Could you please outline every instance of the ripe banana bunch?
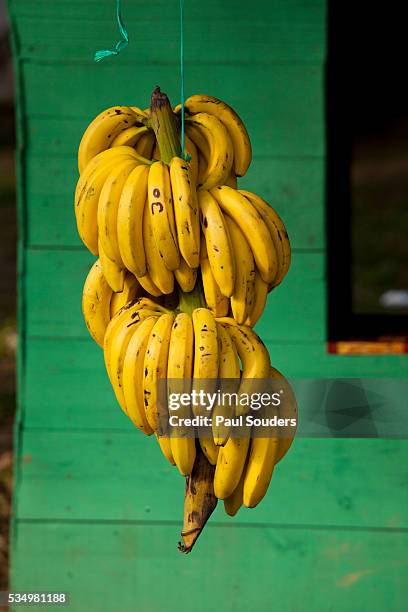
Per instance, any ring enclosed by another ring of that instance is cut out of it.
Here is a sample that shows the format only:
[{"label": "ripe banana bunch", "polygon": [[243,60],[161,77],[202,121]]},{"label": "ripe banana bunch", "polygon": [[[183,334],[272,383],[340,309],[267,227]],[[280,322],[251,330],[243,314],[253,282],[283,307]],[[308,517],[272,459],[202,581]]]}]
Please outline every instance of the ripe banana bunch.
[{"label": "ripe banana bunch", "polygon": [[194,435],[190,426],[178,425],[169,430],[169,416],[173,415],[168,399],[173,392],[194,395],[194,391],[213,393],[228,382],[226,391],[236,394],[259,392],[260,380],[277,378],[285,394],[285,416],[297,416],[295,396],[284,376],[271,366],[269,352],[253,329],[264,309],[268,293],[282,282],[290,267],[291,249],[285,226],[275,209],[255,193],[237,188],[237,177],[244,176],[252,160],[251,142],[243,122],[231,107],[210,95],[192,95],[184,104],[185,150],[180,154],[181,104],[172,110],[167,97],[156,87],[150,109],[118,105],[101,112],[86,129],[78,150],[79,179],[75,190],[75,212],[79,236],[97,258],[85,281],[82,298],[83,315],[91,336],[103,349],[106,369],[118,403],[136,427],[147,435],[154,434],[165,457],[187,480],[182,550],[189,552],[218,500],[222,498],[226,512],[233,517],[242,505],[253,508],[265,497],[275,466],[288,451],[293,438],[234,435],[234,426],[221,424],[217,416],[242,418],[248,409],[238,404],[227,408],[216,401],[210,408],[193,402],[177,407],[179,420],[211,417],[211,427]]}]

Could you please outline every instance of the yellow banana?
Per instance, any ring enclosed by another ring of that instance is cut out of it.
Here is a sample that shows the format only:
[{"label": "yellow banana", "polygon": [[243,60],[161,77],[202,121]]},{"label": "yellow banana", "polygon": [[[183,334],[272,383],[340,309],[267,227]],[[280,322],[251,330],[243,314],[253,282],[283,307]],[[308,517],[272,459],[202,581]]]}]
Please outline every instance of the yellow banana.
[{"label": "yellow banana", "polygon": [[201,218],[201,224],[206,243],[208,258],[215,280],[219,287],[221,292],[225,297],[229,297],[233,294],[235,283],[235,266],[234,255],[227,227],[222,213],[216,199],[207,190],[199,190],[198,196]]},{"label": "yellow banana", "polygon": [[78,182],[75,195],[75,212],[78,232],[81,239],[87,247],[94,255],[98,255],[98,237],[97,214],[100,194],[105,183],[110,173],[119,163],[128,160],[134,159],[131,155],[123,154],[122,150],[128,147],[121,147],[121,152],[115,156],[111,156],[104,160],[99,160],[97,165],[90,163],[84,171]]},{"label": "yellow banana", "polygon": [[157,432],[160,425],[164,427],[168,418],[168,414],[162,414],[161,410],[167,413],[167,406],[158,403],[158,380],[167,378],[168,357],[170,337],[174,318],[172,314],[162,314],[153,328],[150,334],[147,348],[144,360],[144,381],[143,385],[144,395],[144,402],[147,420],[153,431]]},{"label": "yellow banana", "polygon": [[188,124],[194,126],[202,134],[209,144],[208,166],[199,186],[205,189],[210,189],[217,185],[223,184],[228,177],[232,168],[234,149],[229,134],[223,123],[216,117],[202,111],[187,119]]},{"label": "yellow banana", "polygon": [[231,496],[238,485],[243,471],[247,456],[250,439],[247,435],[245,438],[242,431],[242,437],[234,437],[230,436],[228,440],[224,446],[219,447],[219,451],[214,478],[214,491],[216,496],[220,499],[225,499]]},{"label": "yellow banana", "polygon": [[99,240],[98,246],[99,258],[103,273],[109,285],[114,292],[120,292],[123,290],[126,271],[123,267],[119,266],[107,256]]},{"label": "yellow banana", "polygon": [[[192,316],[194,331],[194,362],[193,377],[197,382],[193,387],[195,391],[202,391],[205,393],[210,393],[215,391],[217,385],[217,381],[219,361],[219,352],[217,332],[217,326],[213,315],[210,310],[203,308],[198,308],[193,311]],[[218,448],[215,444],[212,437],[200,437],[200,444],[203,451],[210,463],[215,465],[218,455]],[[192,411],[196,415],[210,416],[210,412],[202,405],[194,406],[193,404]]]},{"label": "yellow banana", "polygon": [[231,217],[237,223],[247,240],[250,246],[259,271],[264,281],[268,283],[272,283],[277,275],[278,269],[278,263],[276,251],[273,241],[267,226],[261,216],[250,202],[241,193],[230,187],[224,185],[212,189],[211,193],[218,203],[223,211]]},{"label": "yellow banana", "polygon": [[205,112],[218,118],[225,126],[231,139],[233,146],[234,164],[235,174],[242,177],[246,172],[251,162],[252,156],[252,151],[249,136],[244,124],[238,115],[229,105],[214,97],[201,94],[196,94],[187,99],[185,103],[185,107],[189,113],[195,115],[198,113]]},{"label": "yellow banana", "polygon": [[[155,243],[151,221],[151,216],[148,209],[148,205],[146,203],[143,218],[143,240],[146,258],[148,276],[156,287],[164,294],[168,294],[172,292],[174,287],[174,274],[166,267],[162,258],[157,248]],[[144,286],[145,276],[143,279],[139,277],[139,282]]]},{"label": "yellow banana", "polygon": [[147,273],[145,252],[143,242],[143,216],[147,195],[148,167],[141,165],[133,169],[125,182],[121,192],[117,215],[117,231],[119,251],[121,259],[125,267],[137,276],[143,276]]},{"label": "yellow banana", "polygon": [[150,308],[146,308],[140,298],[130,302],[114,315],[106,329],[104,339],[104,357],[106,368],[109,378],[111,378],[111,369],[110,365],[111,361],[111,348],[113,340],[117,330],[121,327],[133,326],[150,316],[159,316],[163,313],[158,310],[158,306],[154,304]]},{"label": "yellow banana", "polygon": [[287,273],[291,262],[291,251],[289,239],[285,226],[283,222],[274,208],[261,198],[255,194],[241,189],[240,193],[248,199],[262,217],[268,227],[271,234],[275,249],[278,255],[279,266],[277,274],[272,284],[273,286],[277,286],[283,279]]},{"label": "yellow banana", "polygon": [[78,164],[79,172],[82,173],[88,162],[98,154],[108,148],[119,133],[137,123],[142,125],[147,119],[126,106],[115,106],[107,109],[98,115],[88,126],[83,135],[79,146],[78,155]]},{"label": "yellow banana", "polygon": [[110,147],[121,146],[127,146],[134,147],[142,135],[149,132],[149,128],[145,126],[133,126],[126,129],[117,135],[113,141]]},{"label": "yellow banana", "polygon": [[226,185],[235,189],[237,189],[237,178],[234,172],[231,172],[228,178],[226,179],[225,184]]},{"label": "yellow banana", "polygon": [[[171,334],[168,359],[168,390],[169,396],[172,392],[181,393],[189,393],[191,389],[191,382],[194,354],[194,331],[191,317],[185,313],[179,313],[174,321]],[[173,430],[170,440],[172,454],[181,475],[186,476],[191,473],[196,455],[195,438],[187,428],[180,427],[175,431]],[[174,415],[180,418],[187,418],[191,416],[191,406],[181,406]],[[173,383],[173,380],[183,379],[183,383]]]},{"label": "yellow banana", "polygon": [[[220,318],[216,320],[226,326],[228,331],[236,346],[238,354],[242,363],[242,377],[240,389],[240,393],[249,394],[260,391],[253,379],[265,379],[269,378],[270,368],[270,361],[269,352],[257,334],[251,328],[244,326],[240,326],[231,318]],[[248,410],[247,406],[238,405],[236,409],[237,416],[245,414]]]},{"label": "yellow banana", "polygon": [[135,162],[131,160],[127,160],[118,164],[111,172],[105,182],[99,197],[98,212],[97,216],[99,240],[106,255],[119,266],[123,267],[123,263],[120,254],[118,242],[118,232],[117,221],[120,196],[124,185],[129,175],[136,166]]},{"label": "yellow banana", "polygon": [[192,123],[186,123],[186,135],[194,145],[197,151],[197,157],[204,157],[207,163],[210,157],[210,147],[208,139],[207,141],[208,134],[204,135],[201,129]]},{"label": "yellow banana", "polygon": [[181,257],[180,264],[178,269],[174,271],[174,275],[182,291],[187,293],[192,291],[195,286],[197,275],[197,269],[190,268],[188,264]]},{"label": "yellow banana", "polygon": [[231,308],[234,319],[241,325],[245,322],[254,302],[255,296],[255,265],[253,255],[250,247],[244,235],[236,223],[229,216],[225,215],[224,218],[228,228],[235,259],[236,277],[234,291],[231,297]]},{"label": "yellow banana", "polygon": [[264,310],[266,303],[268,292],[268,285],[262,278],[258,271],[259,270],[255,270],[254,291],[254,297],[250,311],[249,311],[247,319],[245,323],[250,327],[254,327],[257,322],[262,314]]},{"label": "yellow banana", "polygon": [[162,292],[158,288],[153,282],[149,274],[147,272],[144,276],[140,277],[138,277],[138,280],[140,284],[146,292],[153,296],[158,297],[162,295]]},{"label": "yellow banana", "polygon": [[[217,330],[219,345],[219,365],[218,376],[220,383],[220,391],[223,393],[237,393],[240,381],[240,364],[238,354],[235,346],[227,330],[221,324],[217,324]],[[223,423],[217,424],[217,417],[232,418],[235,414],[235,405],[227,406],[216,404],[213,410],[212,419],[212,426],[214,442],[218,446],[224,446],[229,436],[230,428]]]},{"label": "yellow banana", "polygon": [[166,267],[171,271],[177,269],[180,263],[180,254],[177,244],[173,204],[169,172],[169,168],[165,163],[158,161],[151,165],[148,178],[148,206],[155,243],[158,251]]},{"label": "yellow banana", "polygon": [[192,268],[197,268],[199,264],[200,236],[200,228],[199,213],[196,189],[192,177],[191,169],[189,163],[178,157],[173,157],[170,163],[170,177],[178,244],[182,256],[187,263]]},{"label": "yellow banana", "polygon": [[120,292],[113,293],[110,300],[110,316],[111,318],[124,306],[129,302],[135,300],[139,296],[141,291],[141,287],[138,281],[134,275],[130,273],[127,273],[124,280],[124,286],[122,291]]},{"label": "yellow banana", "polygon": [[243,501],[243,489],[246,467],[244,466],[241,476],[237,486],[234,490],[230,496],[224,499],[224,508],[227,514],[232,517],[235,516],[242,505]]},{"label": "yellow banana", "polygon": [[155,144],[155,135],[153,131],[149,130],[149,131],[141,135],[137,141],[135,147],[138,154],[150,160],[152,159],[153,152]]},{"label": "yellow banana", "polygon": [[196,147],[194,143],[186,133],[185,135],[185,153],[189,155],[191,159],[189,161],[194,186],[198,185],[197,184],[198,176],[198,152]]},{"label": "yellow banana", "polygon": [[229,299],[222,295],[218,285],[215,280],[208,258],[207,249],[205,241],[203,241],[201,246],[200,255],[200,266],[205,299],[207,306],[216,317],[222,317],[227,316],[229,309]]},{"label": "yellow banana", "polygon": [[105,361],[107,369],[109,368],[108,373],[114,392],[118,402],[125,414],[128,414],[123,388],[123,365],[129,343],[138,323],[132,322],[128,324],[116,325],[114,329],[110,332],[109,339],[109,353]]},{"label": "yellow banana", "polygon": [[[253,437],[251,443],[248,459],[248,463],[245,473],[243,491],[243,502],[246,507],[255,507],[263,498],[268,488],[272,475],[278,450],[279,441],[279,437]],[[261,408],[259,418],[266,415],[265,408]]]},{"label": "yellow banana", "polygon": [[155,435],[162,452],[164,456],[169,463],[174,466],[176,465],[175,460],[172,454],[171,446],[170,442],[170,438],[164,436],[160,436],[156,433]]},{"label": "yellow banana", "polygon": [[135,329],[127,348],[123,366],[122,380],[124,396],[128,414],[132,421],[140,430],[149,435],[153,432],[147,420],[144,404],[143,384],[144,372],[144,360],[150,334],[157,321],[157,317],[151,316],[142,321]]},{"label": "yellow banana", "polygon": [[110,320],[109,304],[111,300],[112,290],[108,284],[103,274],[101,265],[98,259],[92,267],[89,272],[84,285],[82,299],[82,308],[84,317],[88,330],[95,341],[101,346],[103,346],[103,341],[106,329]]},{"label": "yellow banana", "polygon": [[[281,396],[282,402],[279,409],[279,418],[293,418],[297,420],[298,411],[296,397],[287,379],[275,368],[271,367],[270,374],[271,378],[280,380],[280,384],[283,388],[283,393]],[[275,465],[286,455],[293,442],[296,431],[294,429],[293,436],[287,437],[280,437],[275,461]]]}]

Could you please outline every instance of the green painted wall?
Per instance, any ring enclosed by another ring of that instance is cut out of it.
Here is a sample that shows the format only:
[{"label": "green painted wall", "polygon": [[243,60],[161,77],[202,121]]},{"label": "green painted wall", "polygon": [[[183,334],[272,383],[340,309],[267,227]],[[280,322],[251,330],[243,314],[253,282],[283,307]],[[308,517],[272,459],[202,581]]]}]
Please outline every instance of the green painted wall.
[{"label": "green painted wall", "polygon": [[[387,440],[296,440],[291,452],[276,472],[270,492],[258,510],[242,511],[232,521],[219,507],[192,555],[184,558],[175,550],[182,512],[183,481],[166,463],[152,440],[138,435],[116,405],[105,375],[101,352],[87,335],[80,307],[82,283],[93,259],[78,242],[71,199],[77,175],[75,155],[80,136],[91,117],[110,104],[148,104],[148,94],[157,83],[176,101],[178,97],[178,1],[166,0],[147,3],[123,0],[123,14],[131,36],[131,46],[119,57],[96,66],[92,53],[117,41],[113,0],[9,0],[17,74],[20,255],[19,417],[16,426],[16,473],[12,549],[12,585],[13,589],[69,591],[72,611],[130,610],[204,610],[216,605],[220,610],[351,611],[404,610],[406,601],[407,489],[407,442]],[[326,306],[324,211],[324,118],[325,4],[323,0],[260,0],[256,3],[239,0],[186,1],[186,93],[207,92],[230,102],[247,122],[254,148],[254,164],[241,184],[260,192],[276,206],[287,223],[294,250],[293,266],[286,282],[270,297],[267,312],[257,328],[270,347],[274,364],[289,376],[401,376],[408,369],[406,356],[343,357],[326,354],[325,310]]]}]

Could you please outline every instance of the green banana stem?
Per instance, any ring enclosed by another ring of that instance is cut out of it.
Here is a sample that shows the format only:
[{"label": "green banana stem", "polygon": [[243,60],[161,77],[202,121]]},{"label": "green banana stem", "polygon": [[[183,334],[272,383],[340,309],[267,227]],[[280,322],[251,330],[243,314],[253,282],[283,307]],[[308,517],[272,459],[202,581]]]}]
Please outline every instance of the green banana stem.
[{"label": "green banana stem", "polygon": [[169,164],[172,158],[181,155],[181,145],[178,127],[177,117],[173,111],[168,97],[165,93],[161,92],[160,87],[156,87],[151,95],[150,116],[150,124],[155,133],[162,161]]},{"label": "green banana stem", "polygon": [[187,293],[183,292],[180,288],[179,295],[179,302],[178,309],[182,312],[189,314],[191,316],[193,312],[196,308],[207,307],[205,301],[201,278],[198,276],[196,284],[194,288],[191,292]]}]

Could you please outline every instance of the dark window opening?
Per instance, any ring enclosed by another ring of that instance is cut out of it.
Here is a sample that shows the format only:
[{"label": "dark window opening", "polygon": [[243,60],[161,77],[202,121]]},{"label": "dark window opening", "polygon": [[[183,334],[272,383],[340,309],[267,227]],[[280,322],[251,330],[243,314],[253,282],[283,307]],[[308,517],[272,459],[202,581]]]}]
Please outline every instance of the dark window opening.
[{"label": "dark window opening", "polygon": [[408,90],[405,9],[401,2],[374,4],[329,1],[329,3],[328,56],[326,76],[327,98],[327,212],[329,340],[374,339],[382,337],[408,336]]}]

